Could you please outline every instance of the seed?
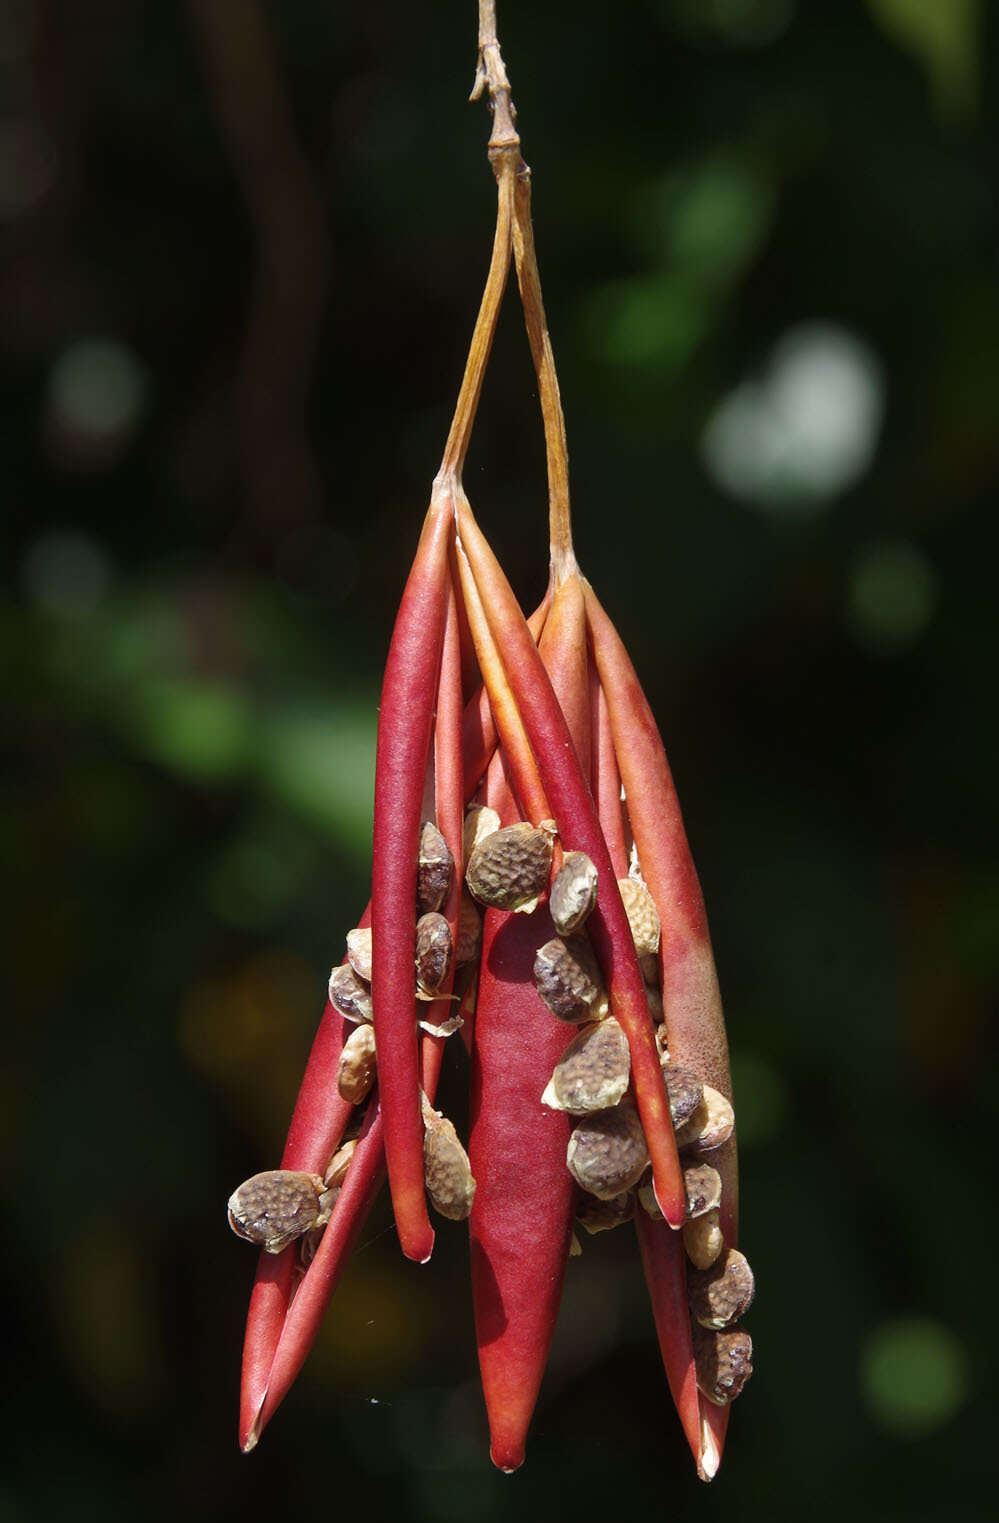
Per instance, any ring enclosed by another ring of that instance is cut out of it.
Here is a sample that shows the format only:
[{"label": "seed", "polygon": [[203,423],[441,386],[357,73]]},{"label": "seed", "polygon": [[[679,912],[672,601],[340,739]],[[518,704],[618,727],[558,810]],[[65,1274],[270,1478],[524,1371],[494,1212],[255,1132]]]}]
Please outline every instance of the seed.
[{"label": "seed", "polygon": [[541,1100],[549,1107],[576,1115],[583,1115],[616,1106],[626,1091],[630,1076],[630,1054],[626,1037],[615,1019],[610,1019],[585,1027],[566,1049]]},{"label": "seed", "polygon": [[724,1246],[724,1239],[719,1223],[718,1208],[712,1208],[704,1214],[685,1222],[682,1229],[685,1251],[692,1264],[698,1269],[706,1270],[716,1261]]},{"label": "seed", "polygon": [[574,851],[565,854],[562,865],[552,883],[549,908],[556,929],[563,935],[569,934],[581,927],[596,903],[598,878],[597,871],[591,859],[584,852]]},{"label": "seed", "polygon": [[604,1201],[588,1195],[582,1196],[576,1218],[577,1222],[592,1234],[612,1229],[630,1220],[634,1214],[634,1193],[629,1189]]},{"label": "seed", "polygon": [[356,1022],[372,1022],[373,1010],[370,990],[349,964],[336,967],[331,972],[329,983],[329,998],[332,1005],[345,1017]]},{"label": "seed", "polygon": [[715,1405],[725,1405],[739,1394],[752,1374],[752,1339],[745,1330],[735,1327],[722,1331],[709,1331],[694,1324],[693,1337],[697,1387]]},{"label": "seed", "polygon": [[534,827],[525,821],[495,831],[481,839],[470,854],[466,871],[466,883],[471,893],[482,904],[504,910],[530,913],[536,906],[547,885],[552,860],[553,838],[549,830]]},{"label": "seed", "polygon": [[581,935],[566,939],[554,938],[541,947],[536,956],[533,970],[536,986],[543,1001],[558,1018],[572,1022],[600,1020],[607,1014],[609,1006],[599,967],[589,942]]},{"label": "seed", "polygon": [[416,928],[415,963],[417,984],[420,992],[435,998],[446,981],[451,968],[453,947],[450,927],[444,916],[437,912],[429,912],[419,918]]},{"label": "seed", "polygon": [[370,927],[356,928],[348,932],[346,942],[348,961],[358,978],[370,985],[372,974],[372,933]]},{"label": "seed", "polygon": [[663,1220],[663,1214],[656,1199],[651,1179],[638,1187],[637,1196],[640,1204],[650,1218],[654,1220]]},{"label": "seed", "polygon": [[660,916],[652,896],[644,883],[632,878],[618,879],[618,886],[628,918],[636,951],[640,958],[654,954],[659,950],[661,930]]},{"label": "seed", "polygon": [[701,1151],[710,1151],[720,1146],[731,1137],[734,1127],[734,1113],[730,1102],[718,1091],[705,1085],[702,1100],[683,1125],[677,1129],[677,1147],[682,1148],[696,1147]]},{"label": "seed", "polygon": [[487,836],[499,830],[500,826],[500,816],[495,810],[487,806],[473,805],[466,810],[463,826],[463,859],[467,863],[476,845]]},{"label": "seed", "polygon": [[342,1186],[357,1147],[357,1139],[353,1138],[342,1143],[332,1156],[324,1174],[324,1183],[329,1188],[338,1188]]},{"label": "seed", "polygon": [[[655,1035],[656,1046],[661,1064],[665,1067],[669,1062],[668,1039],[666,1027],[662,1022],[661,1007],[660,999],[660,1015],[656,1024]],[[647,997],[649,992],[647,987]]]},{"label": "seed", "polygon": [[582,1250],[580,1241],[575,1231],[573,1231],[570,1238],[569,1257],[574,1257],[581,1256]]},{"label": "seed", "polygon": [[463,966],[476,962],[479,956],[482,934],[482,917],[470,894],[463,890],[461,897],[455,954],[456,966]]},{"label": "seed", "polygon": [[722,1183],[720,1173],[708,1164],[700,1162],[684,1168],[684,1183],[687,1199],[687,1219],[691,1220],[702,1216],[719,1205],[722,1192]]},{"label": "seed", "polygon": [[317,1175],[293,1170],[271,1170],[256,1174],[239,1186],[228,1201],[229,1225],[237,1235],[264,1248],[269,1253],[279,1253],[292,1241],[328,1219],[332,1205],[322,1179]]},{"label": "seed", "polygon": [[700,1104],[704,1093],[702,1083],[694,1073],[679,1067],[664,1066],[664,1073],[669,1099],[671,1118],[674,1128],[682,1126],[695,1111]]},{"label": "seed", "polygon": [[423,1104],[425,1181],[430,1200],[440,1214],[451,1220],[464,1220],[469,1216],[474,1198],[476,1186],[467,1155],[450,1120],[435,1111],[424,1096]]},{"label": "seed", "polygon": [[582,1188],[601,1199],[607,1200],[634,1186],[648,1164],[648,1151],[636,1108],[630,1102],[624,1102],[611,1110],[601,1112],[577,1122],[570,1137],[567,1152],[567,1166]]},{"label": "seed", "polygon": [[419,852],[417,887],[417,915],[439,910],[446,900],[450,887],[453,868],[453,858],[446,841],[435,825],[427,820],[422,827]]},{"label": "seed", "polygon": [[692,1271],[688,1278],[688,1288],[692,1316],[702,1326],[708,1328],[725,1328],[736,1322],[752,1303],[754,1292],[754,1280],[748,1261],[738,1250],[728,1248],[707,1271]]},{"label": "seed", "polygon": [[341,1097],[354,1105],[360,1104],[368,1095],[375,1081],[376,1071],[375,1036],[371,1025],[360,1025],[352,1032],[345,1043],[339,1058],[337,1076],[337,1088]]}]

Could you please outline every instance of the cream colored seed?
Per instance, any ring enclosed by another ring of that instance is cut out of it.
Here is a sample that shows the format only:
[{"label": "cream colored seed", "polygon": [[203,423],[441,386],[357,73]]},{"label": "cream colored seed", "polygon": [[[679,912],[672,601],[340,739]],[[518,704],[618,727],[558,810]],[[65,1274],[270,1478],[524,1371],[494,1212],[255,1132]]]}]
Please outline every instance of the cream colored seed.
[{"label": "cream colored seed", "polygon": [[687,1256],[696,1269],[706,1270],[716,1261],[724,1246],[724,1240],[719,1221],[719,1213],[717,1208],[712,1208],[702,1215],[685,1222],[682,1229],[684,1245]]},{"label": "cream colored seed", "polygon": [[664,1073],[668,1094],[671,1118],[674,1128],[680,1128],[696,1110],[701,1103],[704,1091],[700,1079],[688,1070],[670,1065],[664,1065]]},{"label": "cream colored seed", "polygon": [[237,1235],[264,1248],[268,1253],[279,1253],[293,1240],[328,1220],[332,1203],[323,1181],[318,1175],[293,1170],[271,1170],[256,1174],[239,1186],[228,1201],[229,1225]]},{"label": "cream colored seed", "polygon": [[597,1024],[586,1026],[565,1050],[542,1097],[543,1104],[579,1116],[617,1106],[627,1089],[630,1077],[630,1054],[626,1037],[615,1019],[609,1018]]},{"label": "cream colored seed", "polygon": [[687,1219],[691,1220],[702,1216],[719,1205],[722,1192],[722,1183],[720,1174],[711,1165],[701,1162],[684,1167],[684,1183],[687,1200]]},{"label": "cream colored seed", "polygon": [[697,1387],[713,1404],[723,1406],[739,1395],[753,1371],[752,1360],[752,1339],[744,1329],[734,1327],[721,1331],[710,1331],[695,1324],[693,1328],[693,1341]]},{"label": "cream colored seed", "polygon": [[598,963],[588,941],[582,935],[565,939],[555,938],[544,944],[537,953],[533,969],[536,986],[543,1001],[557,1018],[571,1022],[601,1020],[608,1013],[609,1005]]},{"label": "cream colored seed", "polygon": [[618,879],[618,885],[628,918],[636,951],[640,957],[650,956],[659,950],[661,930],[660,916],[651,894],[644,884],[633,878]]},{"label": "cream colored seed", "polygon": [[727,1327],[739,1320],[752,1303],[754,1292],[754,1280],[748,1261],[738,1250],[729,1248],[705,1271],[692,1271],[688,1278],[688,1290],[692,1315],[702,1327],[718,1329]]},{"label": "cream colored seed", "polygon": [[481,949],[482,927],[482,917],[469,893],[463,891],[460,904],[459,917],[455,958],[457,966],[464,966],[477,961]]},{"label": "cream colored seed", "polygon": [[463,857],[466,863],[476,845],[487,836],[499,830],[501,821],[498,813],[488,806],[474,805],[467,809],[463,825]]},{"label": "cream colored seed", "polygon": [[415,957],[416,978],[418,989],[422,994],[436,997],[446,981],[451,968],[453,949],[450,927],[445,917],[438,912],[429,912],[418,919],[416,930]]},{"label": "cream colored seed", "polygon": [[596,903],[598,882],[597,870],[589,857],[584,852],[575,851],[564,854],[562,865],[552,883],[549,907],[553,922],[560,934],[567,935],[579,929],[584,923]]},{"label": "cream colored seed", "polygon": [[329,998],[332,1005],[344,1016],[353,1021],[370,1023],[373,1017],[373,1010],[370,990],[349,964],[338,966],[332,970],[329,982]]},{"label": "cream colored seed", "polygon": [[654,1220],[663,1220],[663,1214],[656,1199],[651,1179],[639,1185],[637,1192],[637,1197],[641,1206],[649,1217]]},{"label": "cream colored seed", "polygon": [[340,1188],[343,1184],[357,1147],[357,1139],[353,1138],[342,1143],[332,1156],[324,1174],[324,1183],[329,1188]]},{"label": "cream colored seed", "polygon": [[347,935],[346,944],[348,961],[358,978],[370,985],[372,974],[372,933],[370,927],[352,929]]},{"label": "cream colored seed", "polygon": [[730,1102],[718,1091],[705,1085],[701,1103],[676,1133],[677,1147],[683,1149],[695,1147],[702,1151],[711,1151],[729,1140],[734,1129],[734,1113]]},{"label": "cream colored seed", "polygon": [[601,1112],[578,1121],[570,1137],[567,1153],[567,1167],[583,1189],[603,1200],[607,1200],[634,1186],[648,1164],[648,1151],[636,1108],[629,1102],[623,1102],[612,1110]]},{"label": "cream colored seed", "polygon": [[354,1105],[360,1104],[368,1095],[375,1081],[376,1071],[375,1039],[372,1025],[361,1025],[356,1028],[347,1039],[339,1058],[337,1076],[337,1088],[341,1097]]},{"label": "cream colored seed", "polygon": [[467,1155],[450,1120],[436,1111],[423,1096],[425,1182],[431,1202],[440,1214],[451,1220],[465,1220],[469,1215],[473,1204],[476,1186]]},{"label": "cream colored seed", "polygon": [[453,857],[444,837],[433,823],[428,821],[422,825],[419,851],[417,885],[417,915],[439,910],[446,900],[450,887],[453,869]]},{"label": "cream colored seed", "polygon": [[607,1200],[600,1200],[587,1194],[582,1197],[576,1217],[577,1222],[592,1235],[617,1227],[632,1219],[634,1212],[635,1199],[633,1191],[627,1190]]},{"label": "cream colored seed", "polygon": [[481,839],[470,854],[466,870],[466,882],[470,892],[482,904],[508,911],[532,912],[546,888],[551,867],[553,836],[550,830],[520,822],[495,831]]}]

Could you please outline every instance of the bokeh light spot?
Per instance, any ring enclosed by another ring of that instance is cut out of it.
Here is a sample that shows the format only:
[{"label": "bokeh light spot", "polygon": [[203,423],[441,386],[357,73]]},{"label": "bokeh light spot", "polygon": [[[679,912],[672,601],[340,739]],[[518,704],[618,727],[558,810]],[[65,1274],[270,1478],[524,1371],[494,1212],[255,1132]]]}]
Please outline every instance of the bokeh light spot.
[{"label": "bokeh light spot", "polygon": [[916,642],[932,620],[937,600],[936,574],[923,552],[911,542],[899,540],[870,545],[859,553],[849,572],[847,622],[859,642],[887,655],[902,650]]},{"label": "bokeh light spot", "polygon": [[41,536],[27,551],[21,566],[21,585],[28,600],[48,613],[72,619],[85,618],[101,603],[111,583],[111,566],[105,551],[91,538],[76,530],[56,530]]},{"label": "bokeh light spot", "polygon": [[878,1425],[900,1436],[919,1437],[951,1421],[968,1396],[968,1361],[964,1350],[951,1330],[937,1320],[926,1317],[909,1317],[886,1320],[869,1335],[861,1354],[860,1385],[871,1416]]}]

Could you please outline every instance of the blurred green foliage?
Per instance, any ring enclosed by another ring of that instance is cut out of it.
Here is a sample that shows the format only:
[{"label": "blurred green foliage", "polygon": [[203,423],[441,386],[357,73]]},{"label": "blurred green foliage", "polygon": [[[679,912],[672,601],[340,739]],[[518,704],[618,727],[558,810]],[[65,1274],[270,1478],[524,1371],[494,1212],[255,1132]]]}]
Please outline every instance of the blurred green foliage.
[{"label": "blurred green foliage", "polygon": [[[379,669],[449,416],[487,259],[493,204],[484,112],[464,102],[474,63],[474,7],[25,0],[0,12],[0,304],[5,571],[0,616],[10,775],[0,825],[9,871],[6,1063],[1,1077],[7,1358],[0,1521],[306,1516],[328,1506],[418,1520],[685,1515],[971,1523],[992,1513],[995,1342],[988,1302],[999,895],[995,795],[995,577],[999,316],[994,161],[999,112],[996,8],[966,0],[643,0],[623,11],[589,0],[500,5],[500,27],[534,179],[537,238],[568,419],[579,553],[627,640],[661,720],[704,884],[727,1002],[742,1136],[744,1243],[758,1273],[757,1374],[736,1412],[722,1478],[700,1489],[675,1429],[629,1233],[588,1240],[570,1282],[526,1468],[512,1479],[490,1471],[475,1372],[463,1231],[441,1231],[431,1272],[400,1261],[384,1206],[368,1227],[301,1384],[251,1460],[234,1451],[238,1350],[253,1257],[225,1229],[222,1205],[235,1182],[277,1157],[330,966],[365,900]],[[486,388],[466,482],[526,605],[545,583],[543,451],[526,345],[511,301]],[[447,1103],[461,1116],[463,1067],[454,1052]]]}]

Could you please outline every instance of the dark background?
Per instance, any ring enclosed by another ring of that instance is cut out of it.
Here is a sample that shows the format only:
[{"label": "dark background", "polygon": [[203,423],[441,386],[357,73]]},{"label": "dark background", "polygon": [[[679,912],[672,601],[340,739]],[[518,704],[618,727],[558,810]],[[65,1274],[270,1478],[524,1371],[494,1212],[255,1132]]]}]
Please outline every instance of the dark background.
[{"label": "dark background", "polygon": [[[997,938],[993,519],[999,450],[999,225],[996,202],[998,15],[984,0],[772,0],[506,1],[499,22],[535,183],[535,225],[570,432],[579,556],[625,636],[662,724],[705,889],[727,1003],[743,1149],[743,1243],[758,1273],[757,1375],[735,1411],[723,1474],[710,1490],[696,1482],[665,1390],[630,1230],[586,1240],[570,1282],[525,1468],[512,1479],[491,1471],[476,1377],[463,1229],[443,1224],[431,1269],[402,1262],[383,1206],[369,1225],[303,1378],[251,1459],[235,1451],[239,1337],[255,1255],[226,1232],[223,1203],[236,1182],[277,1158],[329,968],[365,899],[379,666],[442,446],[488,255],[494,201],[484,108],[466,104],[476,55],[473,5],[245,0],[8,0],[0,9],[0,325],[2,329],[3,689],[14,741],[2,819],[9,892],[2,1114],[5,1372],[0,1520],[313,1518],[364,1509],[400,1520],[666,1516],[972,1520],[992,1516],[996,1472],[992,1196]],[[533,607],[546,579],[543,451],[527,345],[509,300],[465,482],[524,602]]]}]

